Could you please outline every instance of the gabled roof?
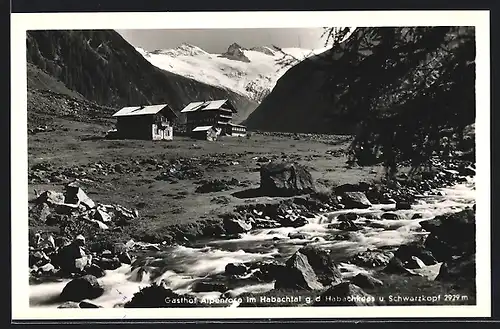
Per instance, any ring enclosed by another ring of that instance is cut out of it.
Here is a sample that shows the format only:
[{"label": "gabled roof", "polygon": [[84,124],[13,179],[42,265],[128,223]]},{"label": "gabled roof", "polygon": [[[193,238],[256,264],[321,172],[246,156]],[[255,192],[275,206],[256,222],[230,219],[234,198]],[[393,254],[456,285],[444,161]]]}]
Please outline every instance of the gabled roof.
[{"label": "gabled roof", "polygon": [[213,126],[199,126],[195,128],[191,131],[195,132],[202,131],[206,131],[210,130]]},{"label": "gabled roof", "polygon": [[220,108],[224,105],[226,105],[225,107],[229,109],[234,113],[238,112],[237,111],[230,101],[226,99],[222,99],[224,100],[217,100],[205,101],[193,102],[187,105],[181,112],[181,113],[192,112],[200,110],[215,110]]},{"label": "gabled roof", "polygon": [[125,107],[121,109],[112,116],[115,117],[134,116],[147,115],[156,114],[163,110],[163,109],[167,107],[174,116],[177,117],[177,114],[172,110],[168,104],[161,104],[157,105],[139,106],[129,107]]}]

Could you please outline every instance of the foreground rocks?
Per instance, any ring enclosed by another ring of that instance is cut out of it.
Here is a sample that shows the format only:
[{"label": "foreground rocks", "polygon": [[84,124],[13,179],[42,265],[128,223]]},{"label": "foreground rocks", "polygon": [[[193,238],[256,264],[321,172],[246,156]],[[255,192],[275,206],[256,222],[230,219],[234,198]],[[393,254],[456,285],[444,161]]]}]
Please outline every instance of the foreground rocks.
[{"label": "foreground rocks", "polygon": [[472,209],[467,209],[459,212],[436,217],[430,220],[420,222],[421,227],[430,233],[425,242],[425,247],[430,250],[437,260],[442,261],[451,259],[454,256],[459,256],[465,254],[471,254],[475,252],[475,246],[476,242],[475,233],[475,211]]},{"label": "foreground rocks", "polygon": [[344,282],[338,284],[331,287],[320,296],[320,300],[314,304],[317,306],[375,306],[375,297],[365,292],[359,287],[355,285],[348,282]]},{"label": "foreground rocks", "polygon": [[329,285],[342,282],[342,275],[329,252],[316,247],[307,246],[300,249],[286,261],[285,266],[276,279],[275,288],[278,289],[317,290]]},{"label": "foreground rocks", "polygon": [[73,301],[77,302],[81,301],[85,299],[93,299],[98,297],[103,294],[104,290],[98,282],[96,277],[91,275],[86,275],[79,278],[75,279],[71,281],[66,285],[61,293],[61,298],[66,301]]}]

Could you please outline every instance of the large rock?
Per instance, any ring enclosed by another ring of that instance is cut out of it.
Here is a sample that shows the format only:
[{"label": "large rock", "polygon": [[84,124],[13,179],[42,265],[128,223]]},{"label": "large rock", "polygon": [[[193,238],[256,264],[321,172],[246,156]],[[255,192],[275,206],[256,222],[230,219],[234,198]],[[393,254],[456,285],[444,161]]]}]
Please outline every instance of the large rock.
[{"label": "large rock", "polygon": [[247,232],[252,229],[252,224],[248,221],[244,217],[237,213],[233,213],[229,214],[225,214],[221,217],[223,217],[223,222],[224,230],[225,230],[227,234],[236,234],[243,233]]},{"label": "large rock", "polygon": [[46,203],[50,205],[62,204],[65,200],[64,194],[62,193],[57,192],[49,190],[44,192],[35,200],[39,204]]},{"label": "large rock", "polygon": [[77,204],[77,205],[81,204],[90,209],[90,208],[94,208],[96,206],[95,204],[78,185],[74,183],[69,183],[65,188],[65,195],[64,197],[65,203],[70,204]]},{"label": "large rock", "polygon": [[471,209],[467,209],[462,211],[435,217],[434,219],[422,221],[419,223],[423,229],[431,233],[425,241],[425,245],[433,254],[437,260],[442,261],[450,259],[456,255],[460,255],[464,253],[471,253],[475,252],[475,246],[476,242],[475,233],[475,212]]},{"label": "large rock", "polygon": [[314,304],[320,306],[371,306],[375,305],[375,297],[365,292],[359,287],[355,285],[348,282],[343,282],[331,287],[320,296],[320,300]]},{"label": "large rock", "polygon": [[226,285],[222,283],[212,283],[199,281],[193,284],[192,289],[193,292],[212,292],[214,291],[218,292],[222,292],[220,293],[227,291],[228,289]]},{"label": "large rock", "polygon": [[473,281],[476,280],[476,262],[474,253],[469,255],[466,255],[447,261],[442,264],[438,275],[435,280],[439,281],[443,281],[454,282],[461,280]]},{"label": "large rock", "polygon": [[404,265],[408,262],[412,262],[414,256],[422,261],[426,265],[433,265],[437,263],[437,261],[431,252],[424,247],[424,246],[420,244],[415,243],[413,244],[401,245],[394,254],[394,256],[401,260]]},{"label": "large rock", "polygon": [[393,252],[388,251],[378,250],[367,250],[362,252],[361,252],[354,256],[351,260],[352,263],[359,266],[368,267],[378,267],[387,265],[394,256]]},{"label": "large rock", "polygon": [[395,274],[412,276],[416,276],[420,275],[411,269],[405,268],[405,267],[401,260],[396,257],[393,257],[389,262],[385,268],[382,271],[388,274]]},{"label": "large rock", "polygon": [[57,262],[63,272],[70,273],[75,273],[80,272],[82,268],[87,265],[86,261],[82,266],[83,260],[81,259],[86,259],[87,256],[81,245],[76,241],[59,249],[57,256]]},{"label": "large rock", "polygon": [[319,282],[317,277],[307,258],[304,254],[297,252],[288,259],[286,263],[286,267],[281,270],[275,282],[275,289],[286,289],[309,290],[318,290],[323,289],[323,285]]},{"label": "large rock", "polygon": [[121,263],[119,259],[117,258],[104,258],[104,257],[95,261],[96,265],[97,265],[104,270],[113,270],[118,269],[121,265]]},{"label": "large rock", "polygon": [[309,193],[313,192],[315,189],[315,185],[311,174],[305,167],[299,164],[288,162],[279,163],[275,162],[271,162],[261,166],[260,173],[260,187],[263,193],[270,195],[287,196]]},{"label": "large rock", "polygon": [[242,275],[246,273],[248,269],[246,265],[241,263],[230,263],[225,266],[225,274],[228,275]]},{"label": "large rock", "polygon": [[298,253],[305,255],[309,264],[318,278],[318,281],[324,285],[329,285],[339,283],[342,281],[342,275],[338,267],[333,258],[332,253],[328,250],[321,249],[317,247],[310,246],[306,246],[300,249],[299,249]]},{"label": "large rock", "polygon": [[351,283],[361,288],[373,289],[374,288],[378,286],[382,286],[383,284],[382,280],[377,279],[372,276],[368,274],[363,273],[359,273],[351,279]]},{"label": "large rock", "polygon": [[61,298],[66,301],[73,301],[77,302],[81,301],[85,299],[93,299],[98,297],[103,294],[104,290],[98,282],[96,277],[91,275],[86,275],[76,279],[74,279],[66,285],[61,293]]},{"label": "large rock", "polygon": [[345,192],[341,194],[342,199],[342,203],[344,204],[346,208],[350,209],[357,208],[365,209],[371,207],[369,206],[373,206],[364,193],[360,192]]}]

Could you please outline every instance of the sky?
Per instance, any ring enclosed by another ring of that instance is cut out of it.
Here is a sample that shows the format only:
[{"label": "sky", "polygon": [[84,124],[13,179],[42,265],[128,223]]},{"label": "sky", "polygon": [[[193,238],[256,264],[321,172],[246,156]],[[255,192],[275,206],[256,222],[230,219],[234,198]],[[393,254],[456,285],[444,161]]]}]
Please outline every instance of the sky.
[{"label": "sky", "polygon": [[323,28],[255,28],[253,29],[190,29],[142,30],[117,30],[129,43],[136,47],[140,47],[146,50],[150,51],[158,49],[165,49],[174,48],[183,43],[189,43],[199,47],[210,53],[221,53],[226,51],[229,45],[235,42],[241,46],[246,48],[250,48],[256,46],[268,46],[275,45],[282,48],[291,47],[297,47],[309,49],[321,48],[325,46],[324,38],[322,38]]}]

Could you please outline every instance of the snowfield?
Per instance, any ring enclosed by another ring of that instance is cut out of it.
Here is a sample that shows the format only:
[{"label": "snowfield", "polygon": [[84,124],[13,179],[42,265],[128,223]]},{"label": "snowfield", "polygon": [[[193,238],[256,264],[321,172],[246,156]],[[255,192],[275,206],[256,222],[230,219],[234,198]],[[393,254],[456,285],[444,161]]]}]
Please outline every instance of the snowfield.
[{"label": "snowfield", "polygon": [[196,46],[185,43],[176,48],[172,49],[149,51],[140,48],[136,48],[139,53],[152,64],[161,69],[193,79],[204,83],[228,89],[260,102],[272,89],[278,80],[291,66],[284,66],[281,61],[292,58],[293,65],[310,56],[324,52],[329,48],[314,49],[316,50],[297,48],[284,48],[280,50],[267,47],[257,47],[250,49],[240,48],[242,54],[247,58],[249,62],[221,57],[221,54],[211,54]]}]

